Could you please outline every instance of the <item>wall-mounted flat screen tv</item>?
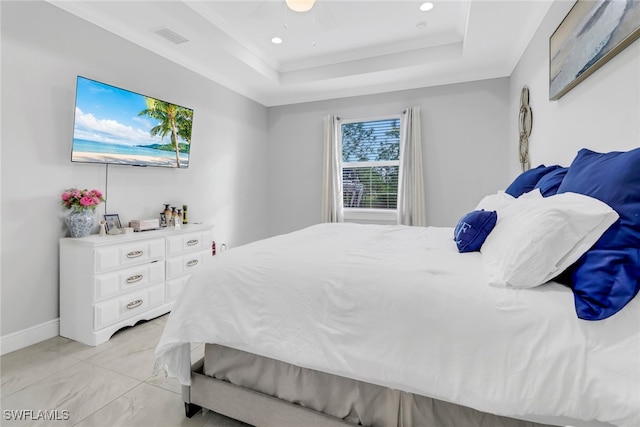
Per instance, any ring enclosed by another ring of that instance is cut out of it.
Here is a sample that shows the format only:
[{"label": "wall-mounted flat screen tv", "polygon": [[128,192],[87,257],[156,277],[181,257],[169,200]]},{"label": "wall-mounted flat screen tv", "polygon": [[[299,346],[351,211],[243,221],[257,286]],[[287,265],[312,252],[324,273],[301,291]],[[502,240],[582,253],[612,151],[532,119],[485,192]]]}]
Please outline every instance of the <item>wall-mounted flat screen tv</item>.
[{"label": "wall-mounted flat screen tv", "polygon": [[193,115],[193,110],[174,104],[79,76],[77,82],[73,141],[71,158],[72,162],[79,162],[177,168],[187,168],[189,164]]}]

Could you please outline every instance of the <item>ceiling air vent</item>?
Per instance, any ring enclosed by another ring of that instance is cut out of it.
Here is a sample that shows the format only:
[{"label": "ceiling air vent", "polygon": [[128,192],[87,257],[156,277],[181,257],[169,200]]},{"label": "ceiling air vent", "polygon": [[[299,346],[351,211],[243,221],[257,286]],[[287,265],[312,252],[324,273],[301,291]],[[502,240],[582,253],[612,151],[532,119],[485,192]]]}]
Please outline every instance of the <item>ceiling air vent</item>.
[{"label": "ceiling air vent", "polygon": [[189,40],[169,29],[164,27],[154,30],[155,33],[164,38],[170,41],[175,44],[179,44],[184,43],[189,41]]}]

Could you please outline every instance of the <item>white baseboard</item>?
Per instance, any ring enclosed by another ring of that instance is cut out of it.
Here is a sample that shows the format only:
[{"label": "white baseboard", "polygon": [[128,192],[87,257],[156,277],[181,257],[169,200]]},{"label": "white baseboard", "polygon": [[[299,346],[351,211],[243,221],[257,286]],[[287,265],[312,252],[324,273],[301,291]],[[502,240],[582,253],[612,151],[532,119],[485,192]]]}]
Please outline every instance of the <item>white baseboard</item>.
[{"label": "white baseboard", "polygon": [[59,319],[54,319],[29,328],[0,337],[0,354],[3,355],[29,346],[54,337],[59,335]]}]

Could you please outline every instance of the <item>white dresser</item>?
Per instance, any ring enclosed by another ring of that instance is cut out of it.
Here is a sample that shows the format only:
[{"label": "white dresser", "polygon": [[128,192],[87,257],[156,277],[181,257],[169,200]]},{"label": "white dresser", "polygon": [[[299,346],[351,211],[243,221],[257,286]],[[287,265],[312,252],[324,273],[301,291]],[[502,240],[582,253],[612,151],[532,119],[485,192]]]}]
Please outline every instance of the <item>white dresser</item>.
[{"label": "white dresser", "polygon": [[106,342],[120,328],[134,325],[141,320],[154,318],[170,311],[176,299],[187,284],[192,272],[202,264],[204,257],[211,256],[212,226],[188,224],[178,229],[171,228],[129,234],[104,236],[94,235],[82,238],[60,238],[60,335],[93,346]]}]

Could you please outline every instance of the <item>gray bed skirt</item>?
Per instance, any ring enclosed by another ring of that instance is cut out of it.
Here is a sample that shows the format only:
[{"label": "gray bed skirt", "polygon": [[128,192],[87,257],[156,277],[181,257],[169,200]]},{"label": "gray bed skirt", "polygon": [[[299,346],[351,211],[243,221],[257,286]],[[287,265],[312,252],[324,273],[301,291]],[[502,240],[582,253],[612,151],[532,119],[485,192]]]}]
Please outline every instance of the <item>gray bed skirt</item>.
[{"label": "gray bed skirt", "polygon": [[204,359],[192,367],[192,386],[182,388],[188,414],[198,407],[206,408],[257,427],[323,427],[360,425],[374,427],[446,426],[509,427],[543,427],[547,425],[484,413],[466,407],[384,387],[295,366],[287,363],[214,344],[206,344]]}]

